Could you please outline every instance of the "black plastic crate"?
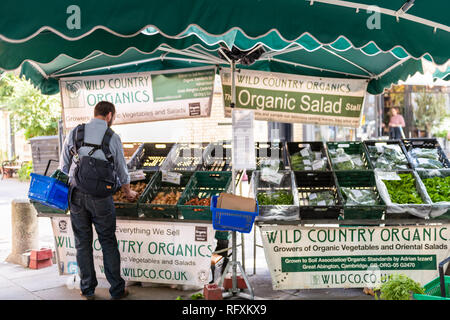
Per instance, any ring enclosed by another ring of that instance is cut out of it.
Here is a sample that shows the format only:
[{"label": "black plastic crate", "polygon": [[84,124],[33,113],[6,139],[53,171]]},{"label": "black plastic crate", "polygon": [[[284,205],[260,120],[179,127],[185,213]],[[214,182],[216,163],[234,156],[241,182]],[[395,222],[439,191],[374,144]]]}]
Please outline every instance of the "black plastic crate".
[{"label": "black plastic crate", "polygon": [[[373,219],[380,220],[386,212],[387,207],[380,195],[377,188],[374,172],[371,170],[357,170],[353,171],[335,171],[336,179],[339,190],[342,197],[344,210],[344,220],[355,219]],[[341,189],[343,187],[362,190],[373,190],[377,195],[378,205],[347,205],[344,194]]]},{"label": "black plastic crate", "polygon": [[[299,209],[300,219],[337,219],[343,212],[343,208],[342,197],[336,183],[334,174],[332,172],[318,171],[294,171],[294,173],[299,199]],[[324,191],[331,191],[334,196],[334,205],[316,205],[310,204],[309,196],[313,193],[321,192]]]},{"label": "black plastic crate", "polygon": [[[144,190],[140,195],[136,202],[124,202],[114,201],[116,216],[133,217],[138,217],[138,203],[143,194],[145,190],[144,188]],[[146,186],[150,181],[154,173],[152,172],[146,172],[145,175],[146,176],[144,180],[130,182],[130,185],[134,185],[140,183],[145,183]]]},{"label": "black plastic crate", "polygon": [[[350,155],[354,155],[356,154],[361,156],[363,164],[365,168],[364,170],[372,170],[374,169],[372,165],[369,160],[369,155],[366,147],[363,142],[359,141],[343,141],[341,142],[326,142],[327,154],[333,170],[336,170],[333,158],[331,156],[330,150],[334,150],[339,148],[343,148],[346,154]],[[347,170],[342,170],[345,171]]]},{"label": "black plastic crate", "polygon": [[161,165],[160,169],[165,171],[178,172],[194,172],[201,169],[203,160],[203,155],[205,148],[210,144],[206,142],[200,143],[178,143],[174,145],[164,161]]},{"label": "black plastic crate", "polygon": [[179,192],[180,197],[193,173],[188,172],[181,174],[180,180],[180,184],[163,181],[163,173],[159,170],[151,179],[138,202],[138,210],[139,216],[144,216],[147,218],[159,218],[178,219],[178,213],[177,202],[173,204],[153,204],[151,203],[161,191],[165,194],[173,192],[175,193]]},{"label": "black plastic crate", "polygon": [[376,147],[376,144],[380,143],[383,144],[394,145],[398,145],[406,158],[407,162],[406,167],[407,165],[407,169],[413,169],[413,166],[411,160],[405,147],[402,141],[402,140],[397,139],[399,140],[367,140],[363,141],[367,149],[368,154],[369,156],[369,160],[373,168],[375,168],[375,165],[377,158],[371,156],[370,147]]},{"label": "black plastic crate", "polygon": [[[403,139],[402,141],[404,145],[407,152],[409,152],[415,148],[422,148],[437,149],[439,156],[439,161],[443,164],[444,168],[450,168],[450,162],[445,153],[436,138],[411,138],[409,139]],[[410,156],[411,163],[416,167],[414,164],[413,157]]]},{"label": "black plastic crate", "polygon": [[134,153],[130,160],[126,163],[129,170],[143,170],[144,172],[149,171],[158,171],[164,161],[171,150],[175,143],[142,143],[137,149]]},{"label": "black plastic crate", "polygon": [[[329,157],[327,155],[325,146],[324,142],[318,141],[306,141],[304,142],[286,142],[285,144],[287,163],[291,170],[296,171],[292,166],[292,158],[291,160],[292,155],[299,152],[305,148],[309,145],[312,152],[321,152],[322,158],[326,158],[326,170],[317,170],[320,171],[331,171],[331,165]],[[313,169],[309,171],[314,171]],[[309,170],[304,170],[307,171]]]}]

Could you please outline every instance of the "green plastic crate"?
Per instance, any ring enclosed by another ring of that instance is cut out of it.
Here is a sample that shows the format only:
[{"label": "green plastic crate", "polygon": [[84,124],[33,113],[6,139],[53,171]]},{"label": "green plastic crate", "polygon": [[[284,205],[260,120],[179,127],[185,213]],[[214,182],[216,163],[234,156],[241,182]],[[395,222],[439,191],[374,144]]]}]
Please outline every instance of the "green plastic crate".
[{"label": "green plastic crate", "polygon": [[374,169],[369,159],[369,154],[366,147],[363,142],[357,141],[345,141],[341,142],[326,142],[327,150],[327,155],[330,162],[332,166],[333,170],[336,170],[333,158],[331,157],[330,150],[334,150],[338,148],[343,148],[346,154],[352,155],[356,154],[361,155],[362,161],[366,169],[364,170],[372,170]]},{"label": "green plastic crate", "polygon": [[68,210],[66,211],[46,206],[36,201],[30,201],[30,202],[34,207],[36,211],[40,214],[67,214]]},{"label": "green plastic crate", "polygon": [[[115,209],[116,213],[116,216],[121,217],[138,217],[138,205],[139,199],[135,202],[130,203],[128,202],[114,202]],[[152,172],[147,172],[145,173],[146,177],[144,181],[148,184],[152,177],[154,173]],[[130,182],[131,185],[139,182],[141,181]],[[141,198],[143,193],[142,193],[139,198]]]},{"label": "green plastic crate", "polygon": [[[379,194],[376,185],[374,173],[372,170],[357,170],[353,171],[334,171],[337,179],[337,183],[344,201],[343,208],[344,206],[344,220],[353,219],[372,219],[381,220],[386,211],[386,205],[385,203]],[[375,206],[358,205],[354,206],[345,204],[345,198],[341,187],[345,187],[355,189],[372,190],[376,192],[379,205],[373,205]]]},{"label": "green plastic crate", "polygon": [[415,294],[414,293],[413,298],[417,300],[450,300],[450,276],[444,276],[444,280],[446,293],[446,297],[441,296],[440,280],[439,276],[431,281],[424,286],[425,292],[425,294]]},{"label": "green plastic crate", "polygon": [[223,192],[230,192],[232,184],[232,172],[226,171],[217,172],[209,171],[198,171],[193,174],[177,204],[178,210],[184,220],[212,220],[212,213],[209,206],[203,206],[185,205],[186,202],[195,197],[204,198],[209,198],[214,195],[218,195]]},{"label": "green plastic crate", "polygon": [[150,203],[160,191],[166,193],[171,191],[176,192],[183,192],[192,174],[188,172],[181,175],[180,181],[179,185],[164,181],[162,181],[162,172],[158,171],[151,179],[138,202],[138,210],[139,216],[144,216],[148,218],[161,218],[178,219],[178,209],[176,204],[171,205],[167,204],[152,204]]}]

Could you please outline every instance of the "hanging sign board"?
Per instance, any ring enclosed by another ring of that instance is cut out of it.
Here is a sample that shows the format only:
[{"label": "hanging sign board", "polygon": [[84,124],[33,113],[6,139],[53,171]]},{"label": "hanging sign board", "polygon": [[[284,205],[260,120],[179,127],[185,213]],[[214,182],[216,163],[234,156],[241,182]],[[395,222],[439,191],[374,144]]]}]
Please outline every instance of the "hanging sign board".
[{"label": "hanging sign board", "polygon": [[[208,283],[212,253],[214,249],[214,230],[211,224],[191,223],[179,223],[148,221],[123,220],[117,219],[116,236],[121,259],[120,268],[122,277],[126,280],[133,281],[202,286]],[[70,216],[51,218],[55,240],[59,271],[61,275],[77,273],[77,269],[75,241],[71,225]],[[97,234],[94,229],[93,240],[93,257],[96,274],[102,278],[106,278],[103,262],[103,254]]]},{"label": "hanging sign board", "polygon": [[131,73],[78,77],[60,78],[60,84],[63,108],[64,129],[70,129],[81,123],[89,121],[93,116],[95,104],[103,100],[110,101],[115,105],[117,114],[114,124],[136,123],[143,122],[188,118],[209,117],[211,108],[215,75],[215,67],[198,68],[136,73]]},{"label": "hanging sign board", "polygon": [[[310,77],[306,76],[240,69],[240,72],[236,72],[236,108],[255,110],[255,119],[275,122],[323,124],[351,127],[359,127],[360,125],[366,89],[368,84],[366,80]],[[231,70],[222,68],[220,72],[222,83],[226,118],[231,116]]]},{"label": "hanging sign board", "polygon": [[271,274],[273,289],[277,290],[292,289],[337,288],[359,288],[366,287],[373,288],[385,281],[390,274],[404,274],[423,285],[438,277],[438,264],[450,255],[450,224],[429,226],[385,227],[306,227],[282,225],[260,226],[266,260]]}]

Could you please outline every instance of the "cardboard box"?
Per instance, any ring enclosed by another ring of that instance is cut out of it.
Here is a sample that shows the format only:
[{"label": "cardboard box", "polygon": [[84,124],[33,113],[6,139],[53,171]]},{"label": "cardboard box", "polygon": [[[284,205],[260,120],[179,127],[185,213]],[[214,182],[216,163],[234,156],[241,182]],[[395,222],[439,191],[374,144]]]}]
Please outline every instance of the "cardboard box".
[{"label": "cardboard box", "polygon": [[256,212],[256,203],[255,199],[235,195],[226,193],[220,193],[220,194],[217,200],[217,208],[233,210],[251,212]]}]

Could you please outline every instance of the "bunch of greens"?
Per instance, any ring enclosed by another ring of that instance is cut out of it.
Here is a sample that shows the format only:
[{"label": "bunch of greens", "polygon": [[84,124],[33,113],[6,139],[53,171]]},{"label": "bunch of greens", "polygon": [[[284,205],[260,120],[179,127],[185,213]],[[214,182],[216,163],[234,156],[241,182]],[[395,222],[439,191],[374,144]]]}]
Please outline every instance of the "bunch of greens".
[{"label": "bunch of greens", "polygon": [[309,205],[314,206],[325,206],[334,205],[335,203],[335,199],[333,191],[329,190],[324,191],[316,192],[309,194],[308,198],[309,202]]},{"label": "bunch of greens", "polygon": [[406,173],[402,174],[398,174],[401,180],[382,180],[386,186],[388,192],[391,200],[393,203],[404,204],[423,204],[421,197],[416,188],[415,179],[411,173]]},{"label": "bunch of greens", "polygon": [[413,160],[417,168],[432,169],[439,169],[444,168],[443,164],[439,160],[439,154],[438,149],[424,148],[414,148],[408,152]]},{"label": "bunch of greens", "polygon": [[378,288],[374,291],[380,291],[380,296],[375,295],[375,299],[390,300],[411,300],[412,293],[421,294],[425,294],[425,290],[421,285],[405,275],[399,274],[399,275],[396,274],[389,276],[388,281],[385,282]]},{"label": "bunch of greens", "polygon": [[326,157],[322,157],[322,152],[314,152],[310,149],[310,145],[297,152],[291,155],[291,169],[295,171],[302,171],[306,170],[323,171],[327,169],[327,164]]},{"label": "bunch of greens", "polygon": [[257,198],[259,206],[260,205],[292,205],[293,203],[293,194],[287,191],[282,190],[271,193],[258,193]]},{"label": "bunch of greens", "polygon": [[369,152],[371,159],[375,164],[375,168],[385,170],[389,170],[393,169],[395,170],[404,169],[408,169],[408,162],[406,157],[403,153],[399,145],[394,144],[388,145],[384,145],[368,146]]},{"label": "bunch of greens", "polygon": [[422,180],[430,197],[433,202],[443,202],[450,201],[450,176],[445,177],[436,177],[424,179]]},{"label": "bunch of greens", "polygon": [[344,187],[342,187],[341,190],[343,194],[344,200],[346,205],[374,205],[378,204],[378,202],[377,195],[375,191],[370,189],[356,189]]},{"label": "bunch of greens", "polygon": [[343,148],[338,148],[334,150],[330,150],[330,154],[333,165],[336,170],[362,170],[366,169],[361,155],[357,154],[352,154],[354,155],[347,154]]}]

